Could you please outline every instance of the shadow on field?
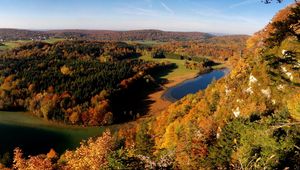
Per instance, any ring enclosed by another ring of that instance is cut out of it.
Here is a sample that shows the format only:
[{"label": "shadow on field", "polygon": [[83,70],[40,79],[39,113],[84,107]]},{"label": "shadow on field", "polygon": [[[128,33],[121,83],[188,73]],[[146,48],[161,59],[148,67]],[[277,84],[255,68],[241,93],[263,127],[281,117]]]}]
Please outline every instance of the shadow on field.
[{"label": "shadow on field", "polygon": [[116,96],[112,98],[112,107],[114,115],[116,115],[114,121],[117,123],[123,123],[129,121],[134,120],[139,117],[146,115],[149,111],[150,105],[156,102],[149,98],[149,94],[162,90],[163,84],[167,83],[167,79],[161,78],[168,74],[178,67],[175,64],[165,68],[153,70],[150,74],[154,79],[156,81],[142,79],[133,84],[130,88],[125,91],[119,92]]}]

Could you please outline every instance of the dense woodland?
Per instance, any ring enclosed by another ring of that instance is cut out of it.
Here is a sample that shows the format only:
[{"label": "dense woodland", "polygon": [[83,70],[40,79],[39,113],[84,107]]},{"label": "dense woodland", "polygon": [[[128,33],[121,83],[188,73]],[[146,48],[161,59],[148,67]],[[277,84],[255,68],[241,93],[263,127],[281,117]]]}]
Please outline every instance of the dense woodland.
[{"label": "dense woodland", "polygon": [[[299,22],[291,22],[294,18],[299,19],[299,5],[293,5],[279,12],[267,27],[250,38],[247,44],[248,48],[245,54],[234,61],[236,66],[227,77],[210,86],[204,91],[194,95],[189,95],[172,105],[165,111],[142,123],[128,126],[130,130],[119,130],[119,137],[126,136],[125,145],[132,151],[129,146],[135,144],[134,151],[136,155],[125,154],[117,159],[124,166],[123,158],[134,158],[138,162],[144,163],[144,167],[158,168],[193,169],[299,169],[300,165],[299,144],[300,146],[299,116],[300,74],[299,70],[300,58],[300,42],[297,36],[289,33],[289,29],[299,35]],[[289,26],[283,28],[278,23]],[[114,165],[107,162],[109,166]]]},{"label": "dense woodland", "polygon": [[116,43],[73,41],[71,42],[65,41],[53,44],[42,43],[40,42],[27,44],[3,54],[1,61],[0,109],[5,110],[28,110],[32,113],[40,117],[51,120],[60,120],[66,123],[92,125],[98,125],[111,124],[112,122],[130,119],[125,117],[134,115],[124,115],[121,110],[113,113],[112,106],[117,108],[121,105],[123,101],[130,100],[130,96],[134,96],[135,93],[141,93],[137,90],[130,95],[125,91],[130,90],[132,85],[149,88],[153,85],[149,79],[152,80],[150,74],[154,73],[159,67],[163,68],[172,66],[169,64],[161,64],[133,59],[129,60],[138,55],[133,47],[124,43]]},{"label": "dense woodland", "polygon": [[[173,104],[165,111],[131,123],[126,124],[114,135],[108,130],[100,137],[86,141],[74,151],[67,151],[61,155],[56,154],[53,149],[47,154],[42,154],[37,156],[25,157],[21,149],[17,147],[14,152],[14,161],[13,168],[18,169],[147,169],[300,169],[300,163],[300,70],[300,55],[299,22],[300,8],[299,4],[294,4],[279,12],[263,30],[258,32],[247,41],[247,50],[241,55],[231,56],[235,59],[230,59],[231,64],[235,66],[229,75],[223,79],[210,85],[205,91],[201,91],[196,94],[190,95]],[[7,82],[11,80],[11,85],[18,85],[23,79],[16,80],[17,73],[10,78],[6,76],[1,82]],[[6,67],[2,73],[13,71]],[[66,64],[66,68],[71,68],[66,59]],[[69,71],[76,68],[64,69]],[[47,91],[56,91],[51,88]],[[104,95],[100,94],[96,98]]]},{"label": "dense woodland", "polygon": [[[148,90],[155,86],[156,82],[151,76],[165,69],[170,69],[175,66],[169,63],[161,63],[147,62],[136,59],[144,53],[157,53],[156,48],[142,48],[138,45],[131,45],[121,42],[76,41],[63,41],[52,44],[36,41],[35,42],[27,43],[11,50],[2,52],[0,70],[1,70],[0,109],[5,110],[27,110],[35,115],[50,120],[57,120],[73,124],[96,125],[104,125],[129,120],[141,114],[131,106],[126,106],[130,100],[134,101],[135,94],[139,95],[138,89],[142,90],[144,86]],[[201,72],[209,71],[215,63],[208,59],[200,56],[180,55],[172,53],[164,53],[163,57],[181,60],[186,60],[185,64],[187,68],[198,70]]]},{"label": "dense woodland", "polygon": [[212,57],[215,59],[223,61],[227,60],[232,56],[241,56],[245,51],[245,43],[248,38],[248,36],[221,36],[217,37],[214,37],[204,41],[186,41],[182,42],[182,41],[164,43],[156,46],[153,48],[171,53],[184,56],[196,56]]}]

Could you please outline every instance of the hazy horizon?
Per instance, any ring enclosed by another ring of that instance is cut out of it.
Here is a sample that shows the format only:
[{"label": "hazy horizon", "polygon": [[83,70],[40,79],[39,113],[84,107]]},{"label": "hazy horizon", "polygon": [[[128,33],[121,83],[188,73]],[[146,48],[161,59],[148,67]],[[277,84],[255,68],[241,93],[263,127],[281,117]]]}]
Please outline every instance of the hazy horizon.
[{"label": "hazy horizon", "polygon": [[70,29],[93,30],[105,30],[122,31],[151,29],[167,31],[190,32],[204,32],[218,34],[245,34],[249,35],[259,30],[268,23],[276,12],[289,4],[293,3],[293,0],[287,0],[280,4],[274,3],[266,5],[259,0],[223,0],[218,2],[207,0],[195,1],[197,0],[176,0],[172,1],[168,0],[124,0],[104,1],[88,0],[84,1],[80,0],[43,0],[45,1],[31,0],[26,1],[18,0],[0,0],[1,4],[0,11],[0,28],[12,28],[32,30],[55,30]]},{"label": "hazy horizon", "polygon": [[36,31],[46,31],[44,32],[51,31],[85,31],[110,31],[119,32],[136,31],[150,31],[150,30],[166,32],[174,32],[191,33],[203,33],[210,34],[218,36],[235,35],[246,35],[251,36],[251,34],[240,34],[228,33],[218,32],[220,33],[214,32],[210,32],[192,31],[174,31],[158,29],[150,29],[152,28],[145,29],[141,29],[123,30],[119,30],[97,29],[63,29],[35,29],[17,28],[0,28],[1,29],[8,29],[19,30]]}]

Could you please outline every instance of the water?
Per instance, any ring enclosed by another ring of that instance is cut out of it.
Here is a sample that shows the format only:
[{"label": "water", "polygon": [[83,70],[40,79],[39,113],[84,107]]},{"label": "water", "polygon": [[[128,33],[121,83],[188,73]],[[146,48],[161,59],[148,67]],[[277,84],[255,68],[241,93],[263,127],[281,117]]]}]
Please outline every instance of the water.
[{"label": "water", "polygon": [[[61,154],[67,149],[73,149],[79,146],[80,141],[87,139],[90,137],[101,135],[105,128],[108,128],[115,132],[118,128],[118,125],[115,125],[107,127],[87,127],[87,128],[76,126],[70,126],[52,123],[23,112],[8,112],[0,111],[0,155],[1,155],[9,151],[12,157],[12,152],[15,147],[20,147],[25,153],[25,155],[35,155],[41,153],[47,153],[52,148]],[[220,70],[215,70],[209,73],[204,74],[193,79],[184,82],[167,90],[164,97],[171,101],[175,101],[190,93],[196,93],[197,91],[205,89],[214,79],[219,79],[228,73],[229,69],[224,69]]]},{"label": "water", "polygon": [[214,70],[208,73],[203,74],[193,79],[188,80],[175,86],[170,88],[164,93],[163,98],[164,98],[170,101],[174,102],[180,99],[189,94],[193,94],[199,91],[200,90],[204,90],[213,80],[217,80],[229,73],[229,69],[225,68],[225,69],[218,70]]},{"label": "water", "polygon": [[[25,155],[34,155],[42,153],[47,153],[52,148],[59,153],[63,153],[67,149],[74,149],[79,146],[80,142],[89,138],[90,137],[98,136],[102,134],[106,127],[90,127],[70,126],[47,121],[43,119],[35,117],[27,113],[23,112],[10,112],[0,111],[0,156],[7,152],[12,156],[12,152],[14,148],[19,147],[24,151]],[[110,126],[106,128],[109,128],[114,131],[117,128],[114,126]]]}]

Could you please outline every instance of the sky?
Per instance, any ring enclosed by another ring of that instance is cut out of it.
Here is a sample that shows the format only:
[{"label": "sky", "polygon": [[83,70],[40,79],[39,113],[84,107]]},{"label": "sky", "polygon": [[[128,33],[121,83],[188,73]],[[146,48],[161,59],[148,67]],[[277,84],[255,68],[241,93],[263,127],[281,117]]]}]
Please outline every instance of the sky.
[{"label": "sky", "polygon": [[282,4],[277,3],[267,4],[262,3],[261,0],[0,0],[0,28],[14,28],[39,30],[58,29],[90,29],[113,30],[157,29],[168,31],[191,31],[215,33],[240,34],[252,34],[265,26],[279,10],[292,3],[294,0],[284,0]]}]

